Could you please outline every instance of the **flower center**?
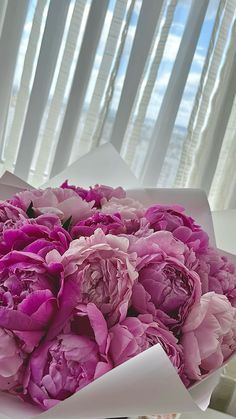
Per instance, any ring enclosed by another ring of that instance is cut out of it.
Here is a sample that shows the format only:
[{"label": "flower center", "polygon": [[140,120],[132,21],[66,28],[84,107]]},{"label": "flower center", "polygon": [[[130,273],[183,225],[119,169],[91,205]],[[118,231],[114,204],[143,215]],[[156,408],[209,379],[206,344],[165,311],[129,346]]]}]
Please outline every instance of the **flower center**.
[{"label": "flower center", "polygon": [[98,264],[97,262],[90,264],[90,267],[84,269],[83,281],[82,286],[82,297],[84,303],[92,302],[96,304],[100,308],[104,303],[108,303],[110,300],[108,286],[109,284],[107,280],[107,260],[100,260]]}]

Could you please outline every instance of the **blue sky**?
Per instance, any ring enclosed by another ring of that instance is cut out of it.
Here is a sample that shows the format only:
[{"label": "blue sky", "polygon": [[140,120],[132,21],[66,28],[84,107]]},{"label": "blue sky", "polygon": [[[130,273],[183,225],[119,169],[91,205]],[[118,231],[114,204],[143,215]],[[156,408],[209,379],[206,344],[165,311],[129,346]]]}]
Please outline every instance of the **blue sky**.
[{"label": "blue sky", "polygon": [[[191,4],[191,0],[180,0],[178,4],[164,54],[163,60],[161,64],[147,113],[148,118],[155,120],[167,85],[173,64],[181,39]],[[216,12],[219,0],[210,0],[206,18],[201,33],[183,97],[177,118],[176,124],[186,126],[191,111],[191,107],[195,96],[210,38]],[[141,0],[137,0],[131,20],[131,24],[128,33],[123,56],[120,65],[117,77],[114,96],[111,105],[112,112],[117,108],[127,65],[140,9],[141,5]],[[115,0],[110,0],[106,21],[97,52],[93,70],[86,97],[88,103],[92,94],[101,61],[107,35],[112,16]],[[15,86],[19,85],[22,70],[33,18],[37,0],[31,0],[27,18],[22,39],[15,79]],[[55,88],[56,77],[60,68],[60,57],[59,57],[54,79],[53,84]],[[69,9],[68,26],[73,10],[73,5],[73,0]],[[75,58],[72,64],[74,69],[79,51],[79,44],[75,54]],[[45,6],[44,22],[47,14],[47,6]],[[86,10],[88,14],[90,0]],[[69,91],[70,81],[68,84],[67,94]],[[66,37],[64,37],[64,44],[65,46]],[[145,76],[143,82],[145,84]]]},{"label": "blue sky", "polygon": [[[186,1],[179,1],[175,14],[173,22],[167,42],[161,66],[160,66],[158,75],[149,106],[147,116],[150,118],[156,119],[163,95],[167,86],[174,62],[181,40],[191,5],[191,1],[184,0]],[[186,86],[178,116],[176,122],[180,125],[185,125],[190,113],[191,106],[196,92],[209,42],[212,28],[214,22],[216,7],[218,3],[218,0],[211,1],[201,33],[192,65]]]},{"label": "blue sky", "polygon": [[[180,0],[176,9],[173,24],[167,42],[162,63],[159,70],[152,96],[147,113],[147,117],[154,120],[156,119],[163,95],[167,86],[168,82],[184,29],[190,8],[191,4],[191,0]],[[196,92],[209,42],[219,0],[211,0],[209,4],[205,21],[203,26],[190,72],[176,123],[185,127],[190,114],[191,108]],[[131,24],[129,29],[122,59],[120,65],[115,86],[114,94],[111,105],[111,111],[115,111],[118,105],[130,52],[141,5],[141,1],[137,1],[131,20]],[[101,50],[104,45],[101,41],[99,48],[95,67],[93,73],[94,85],[96,77],[99,70],[99,56],[102,57]],[[92,94],[92,87],[91,85],[86,99]],[[115,1],[110,1],[110,10],[112,10],[112,5]],[[147,82],[144,77],[143,83]]]}]

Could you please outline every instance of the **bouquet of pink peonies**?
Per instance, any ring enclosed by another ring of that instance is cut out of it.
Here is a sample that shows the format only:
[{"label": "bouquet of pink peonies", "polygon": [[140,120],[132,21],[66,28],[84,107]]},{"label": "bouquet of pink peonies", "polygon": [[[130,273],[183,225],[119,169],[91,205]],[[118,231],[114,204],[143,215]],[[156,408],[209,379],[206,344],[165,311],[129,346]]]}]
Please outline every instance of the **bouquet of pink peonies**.
[{"label": "bouquet of pink peonies", "polygon": [[[224,254],[215,248],[207,233],[178,202],[166,203],[158,199],[150,204],[138,199],[139,191],[126,192],[123,188],[98,185],[87,189],[64,181],[59,188],[26,189],[0,202],[0,388],[2,400],[10,393],[9,404],[16,402],[18,406],[33,404],[40,409],[21,417],[33,417],[35,413],[48,409],[60,418],[60,405],[81,394],[81,412],[78,398],[78,417],[94,417],[88,408],[88,416],[84,412],[88,401],[82,401],[90,387],[95,399],[103,393],[104,399],[109,398],[108,389],[109,380],[123,381],[127,373],[134,374],[134,384],[142,375],[135,376],[135,368],[146,368],[146,379],[156,363],[160,381],[165,381],[164,388],[152,396],[155,409],[152,405],[147,413],[161,413],[175,410],[165,397],[166,408],[158,410],[160,393],[170,388],[171,376],[176,389],[176,398],[185,396],[186,410],[190,410],[190,393],[185,389],[192,388],[199,395],[199,383],[220,368],[236,351],[236,268]],[[144,413],[151,401],[143,394],[144,409],[133,413]],[[112,417],[112,411],[104,409],[101,414]],[[129,414],[133,410],[127,409],[124,402],[124,414]],[[122,381],[125,392],[130,391]]]}]

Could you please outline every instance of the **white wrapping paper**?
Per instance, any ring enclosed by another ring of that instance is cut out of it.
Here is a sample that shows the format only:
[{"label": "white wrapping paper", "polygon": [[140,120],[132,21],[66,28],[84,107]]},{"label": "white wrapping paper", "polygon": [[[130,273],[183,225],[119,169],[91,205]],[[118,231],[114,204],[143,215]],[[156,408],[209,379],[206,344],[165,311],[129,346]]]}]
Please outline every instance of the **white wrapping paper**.
[{"label": "white wrapping paper", "polygon": [[[148,415],[175,412],[184,412],[205,410],[209,403],[212,392],[219,379],[221,370],[209,375],[206,379],[195,385],[189,391],[185,388],[162,347],[158,344],[109,372],[45,413],[36,407],[23,402],[15,397],[0,392],[0,418],[17,419],[31,419],[39,417],[43,419],[60,419],[97,418]],[[179,204],[186,208],[187,212],[209,233],[211,244],[215,246],[215,238],[211,215],[207,199],[204,193],[200,190],[174,189],[130,189],[138,187],[138,182],[115,151],[110,145],[106,145],[83,157],[44,186],[59,186],[66,178],[71,183],[86,187],[98,183],[108,184],[112,186],[122,186],[127,189],[127,195],[137,199],[147,205],[156,203],[167,204]],[[5,199],[30,186],[20,179],[6,171],[0,181],[0,198]]]},{"label": "white wrapping paper", "polygon": [[43,187],[51,186],[52,187],[57,187],[67,179],[72,183],[86,187],[96,184],[103,184],[111,186],[118,186],[122,185],[125,189],[134,188],[140,186],[139,182],[131,172],[125,162],[121,158],[113,146],[109,143],[93,150],[78,160],[59,174],[44,184]]}]

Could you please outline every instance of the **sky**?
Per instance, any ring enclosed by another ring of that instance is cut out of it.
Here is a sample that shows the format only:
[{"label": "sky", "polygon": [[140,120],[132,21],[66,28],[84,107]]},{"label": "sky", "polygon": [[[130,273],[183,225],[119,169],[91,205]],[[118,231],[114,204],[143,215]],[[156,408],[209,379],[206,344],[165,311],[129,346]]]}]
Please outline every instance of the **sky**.
[{"label": "sky", "polygon": [[[147,118],[155,120],[157,116],[165,90],[167,86],[173,65],[181,40],[191,4],[191,0],[180,0],[176,9],[173,22],[164,53],[163,59],[161,63],[151,99],[147,111]],[[215,17],[216,10],[219,2],[218,0],[211,0],[207,11],[206,18],[200,36],[190,73],[187,82],[183,97],[177,118],[176,123],[181,126],[185,126],[189,118],[192,104],[195,96],[206,54]],[[111,104],[111,112],[115,112],[118,106],[126,70],[135,33],[135,30],[141,5],[141,1],[137,1],[132,17],[122,58],[117,76],[113,97]],[[94,83],[99,70],[99,65],[102,58],[102,48],[105,43],[101,41],[96,59],[92,77]],[[88,90],[87,99],[88,103],[92,94],[94,85],[91,84]],[[142,91],[147,81],[148,72],[145,73],[140,91]],[[113,14],[110,12],[110,20]],[[153,58],[153,54],[151,54],[151,61]]]},{"label": "sky", "polygon": [[[174,18],[170,33],[168,37],[166,46],[162,62],[160,66],[153,92],[147,112],[147,117],[154,120],[156,119],[165,90],[167,86],[175,58],[177,54],[190,8],[192,1],[179,1]],[[197,47],[190,73],[187,82],[177,121],[179,125],[185,125],[189,116],[189,112],[197,87],[200,77],[208,45],[215,14],[215,9],[212,5],[217,5],[218,1],[215,0],[210,2],[210,6],[207,13],[206,19],[203,26]],[[118,76],[116,93],[113,102],[113,109],[117,107],[119,99],[119,94],[122,87],[122,79],[124,78],[125,66],[124,64],[120,69]],[[128,59],[130,50],[127,46],[126,55],[126,62]],[[144,77],[143,84],[145,85],[148,75]],[[136,21],[134,24],[133,28],[135,28]]]},{"label": "sky", "polygon": [[[154,87],[150,102],[147,111],[147,118],[154,121],[157,116],[165,90],[167,86],[175,58],[179,47],[191,4],[191,0],[179,0],[174,17],[173,23],[168,38],[163,58]],[[193,102],[196,93],[208,46],[219,0],[210,0],[205,21],[200,36],[189,76],[187,82],[176,121],[179,126],[186,127],[190,115]],[[133,40],[135,35],[135,31],[141,5],[141,0],[136,0],[119,69],[117,74],[113,98],[111,103],[110,112],[114,113],[118,105]],[[86,95],[86,105],[87,107],[91,99],[102,58],[111,21],[115,4],[115,0],[110,0],[105,22],[98,47],[93,69]],[[14,85],[19,87],[26,52],[37,0],[30,0],[30,5],[23,33],[17,64]],[[61,49],[58,59],[50,94],[52,95],[54,90],[66,41],[66,36],[74,6],[74,0],[72,0],[70,6]],[[77,44],[72,65],[66,92],[66,96],[68,96],[73,75],[81,43],[83,30],[89,10],[91,0],[89,0],[86,5],[80,39]],[[45,2],[41,35],[43,35],[43,29],[46,19],[49,0],[39,0]],[[148,71],[142,80],[141,93],[144,88],[147,81]],[[154,59],[152,53],[150,59]],[[127,0],[128,5],[131,0]]]}]

